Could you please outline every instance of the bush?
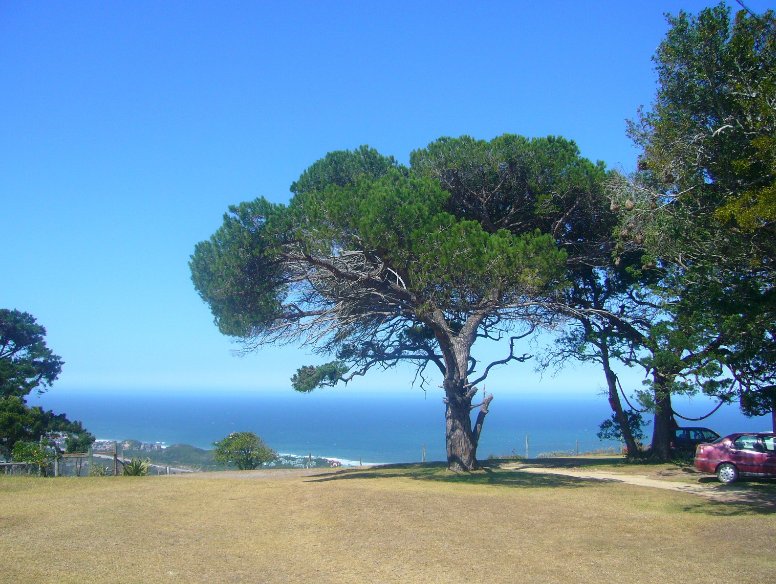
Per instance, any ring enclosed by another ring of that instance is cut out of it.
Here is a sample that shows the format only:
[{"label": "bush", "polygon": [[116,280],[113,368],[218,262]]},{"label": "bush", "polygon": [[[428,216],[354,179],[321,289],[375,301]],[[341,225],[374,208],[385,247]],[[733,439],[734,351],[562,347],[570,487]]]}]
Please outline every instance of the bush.
[{"label": "bush", "polygon": [[144,476],[148,475],[149,469],[149,461],[140,459],[133,458],[129,462],[124,464],[123,471],[123,476]]},{"label": "bush", "polygon": [[98,464],[90,464],[89,469],[89,476],[107,476],[112,474],[110,467],[104,465]]},{"label": "bush", "polygon": [[214,443],[215,448],[214,459],[218,462],[229,464],[234,464],[241,470],[249,470],[254,469],[266,462],[272,461],[277,457],[276,453],[265,444],[256,434],[249,432],[235,432],[220,441]]},{"label": "bush", "polygon": [[54,455],[51,449],[38,442],[24,441],[17,441],[14,445],[12,451],[12,457],[14,461],[28,463],[37,465],[39,469],[39,473],[46,477],[46,470]]}]

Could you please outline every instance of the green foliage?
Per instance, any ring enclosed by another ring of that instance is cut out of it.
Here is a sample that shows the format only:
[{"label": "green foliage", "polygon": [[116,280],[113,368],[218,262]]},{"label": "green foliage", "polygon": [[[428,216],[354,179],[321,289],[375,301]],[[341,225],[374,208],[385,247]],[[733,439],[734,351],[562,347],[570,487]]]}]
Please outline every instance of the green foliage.
[{"label": "green foliage", "polygon": [[[597,435],[600,440],[605,440],[624,441],[623,432],[618,420],[616,414],[612,414],[610,418],[601,422]],[[640,412],[633,410],[625,410],[624,413],[627,419],[628,426],[633,437],[637,443],[641,443],[645,441],[646,437],[643,430],[644,426],[649,424],[649,422],[644,422]]]},{"label": "green foliage", "polygon": [[62,360],[47,347],[45,341],[45,328],[38,324],[33,316],[28,313],[16,310],[0,309],[0,397],[25,397],[35,388],[41,393],[56,380],[63,364]]},{"label": "green foliage", "polygon": [[[453,324],[479,312],[515,316],[511,308],[556,297],[563,287],[568,254],[548,228],[579,239],[569,219],[579,204],[579,194],[596,191],[587,198],[599,196],[603,169],[581,159],[575,144],[558,138],[530,141],[512,135],[493,141],[514,177],[530,182],[534,203],[525,208],[523,199],[513,202],[510,216],[520,213],[521,222],[503,221],[504,228],[495,228],[480,217],[458,217],[464,192],[452,191],[432,171],[435,150],[412,153],[418,168],[402,168],[393,160],[365,147],[353,152],[334,152],[312,165],[291,188],[295,195],[288,207],[273,205],[262,199],[232,207],[222,226],[210,240],[197,245],[190,264],[195,287],[210,306],[221,332],[243,339],[249,346],[298,338],[328,347],[331,352],[358,357],[333,370],[330,365],[301,369],[294,378],[294,386],[305,391],[344,377],[345,367],[394,362],[394,357],[421,356],[424,362],[436,341],[436,333],[421,341],[422,351],[403,330],[427,323],[428,315],[437,311]],[[349,349],[349,338],[374,334],[369,352]],[[398,319],[389,339],[380,334],[391,319]],[[544,167],[558,152],[563,156],[550,173]],[[515,178],[510,198],[525,186]],[[403,349],[401,354],[391,351],[385,351],[387,343]],[[567,217],[561,229],[556,226],[559,216]],[[539,179],[542,172],[554,179]],[[584,184],[571,187],[579,178]],[[490,149],[489,142],[477,146]]]},{"label": "green foliage", "polygon": [[324,386],[334,386],[349,369],[342,363],[337,361],[333,361],[323,365],[317,366],[304,366],[298,369],[291,379],[292,386],[296,391],[303,392],[309,392],[317,387]]},{"label": "green foliage", "polygon": [[776,431],[776,386],[769,386],[760,388],[756,391],[742,391],[740,403],[742,411],[748,416],[761,416],[770,414],[774,419],[774,426],[773,431]]},{"label": "green foliage", "polygon": [[296,195],[306,192],[324,190],[330,186],[335,185],[340,187],[350,185],[363,178],[379,178],[392,170],[400,167],[393,157],[385,157],[367,146],[362,146],[354,151],[337,151],[329,153],[322,159],[305,170],[298,180],[292,183],[290,190]]},{"label": "green foliage", "polygon": [[67,453],[85,453],[90,449],[95,440],[95,436],[89,432],[85,431],[68,434],[65,443],[65,449]]},{"label": "green foliage", "polygon": [[248,338],[258,330],[269,325],[277,318],[282,318],[281,304],[286,290],[283,279],[282,266],[277,260],[274,251],[275,243],[266,223],[283,212],[281,206],[275,206],[262,198],[250,203],[243,203],[237,206],[231,206],[222,226],[209,240],[198,243],[190,263],[193,282],[201,297],[208,302],[219,330],[226,335]]},{"label": "green foliage", "polygon": [[488,142],[465,136],[458,138],[442,138],[411,154],[411,167],[418,175],[435,178],[451,195],[446,208],[456,216],[477,221],[488,231],[503,229],[515,234],[529,233],[535,230],[552,235],[556,242],[562,243],[571,259],[580,254],[589,255],[602,235],[608,237],[615,219],[608,211],[603,186],[607,174],[602,162],[593,163],[581,156],[575,142],[559,137],[527,138],[506,133]]},{"label": "green foliage", "polygon": [[65,432],[83,436],[85,442],[90,434],[86,433],[80,422],[68,420],[64,414],[55,414],[37,407],[28,407],[24,398],[34,389],[41,393],[57,379],[63,364],[62,360],[47,347],[45,341],[46,330],[28,313],[16,310],[0,309],[0,456],[9,457],[18,441],[35,442],[49,432]]},{"label": "green foliage", "polygon": [[150,465],[150,461],[136,458],[132,458],[129,462],[124,464],[123,469],[123,476],[144,476],[148,475]]},{"label": "green foliage", "polygon": [[111,474],[111,471],[109,467],[98,463],[93,463],[89,465],[89,476],[107,476]]},{"label": "green foliage", "polygon": [[331,186],[321,192],[308,193],[293,200],[298,213],[307,219],[296,235],[305,240],[308,249],[325,252],[340,247],[370,250],[402,277],[403,282],[425,302],[451,310],[469,310],[494,292],[503,291],[502,302],[508,302],[521,295],[536,294],[546,288],[549,282],[561,283],[566,254],[556,247],[552,238],[537,231],[514,236],[504,229],[489,234],[477,221],[459,220],[445,210],[449,195],[433,180],[394,170],[375,180],[363,180],[346,187]]},{"label": "green foliage", "polygon": [[638,125],[632,126],[632,134],[644,148],[642,167],[656,180],[677,192],[687,191],[681,202],[701,214],[696,220],[708,222],[711,229],[716,229],[715,221],[727,227],[738,227],[760,239],[773,236],[773,228],[776,217],[776,138],[776,112],[772,103],[776,92],[776,19],[772,10],[757,16],[741,10],[731,22],[729,8],[722,4],[716,7],[704,9],[696,17],[683,12],[669,19],[670,28],[655,57],[660,85],[656,101],[651,111],[642,115]]},{"label": "green foliage", "polygon": [[39,441],[41,437],[51,432],[65,432],[81,441],[90,443],[94,441],[94,437],[83,429],[81,422],[69,420],[64,414],[56,414],[51,411],[46,411],[39,407],[28,407],[23,398],[12,396],[0,398],[0,455],[8,456],[17,441]]},{"label": "green foliage", "polygon": [[265,463],[274,460],[277,456],[275,452],[267,446],[256,434],[249,432],[236,432],[219,441],[214,443],[215,450],[214,455],[215,460],[224,464],[235,464],[239,470],[252,470]]},{"label": "green foliage", "polygon": [[54,454],[52,449],[39,442],[25,441],[18,441],[13,445],[12,456],[13,460],[17,462],[23,462],[37,465],[41,473],[45,475],[45,470],[49,463],[53,462]]},{"label": "green foliage", "polygon": [[771,286],[773,275],[772,259],[776,254],[776,109],[773,105],[776,94],[776,17],[771,10],[757,16],[742,10],[731,20],[730,9],[724,3],[693,16],[683,12],[669,19],[670,29],[655,56],[660,83],[654,105],[630,125],[630,134],[643,151],[640,163],[642,183],[651,191],[645,200],[633,195],[628,219],[655,258],[672,261],[681,258],[683,266],[708,263],[736,274],[749,272],[753,277],[770,272]]},{"label": "green foliage", "polygon": [[36,409],[27,407],[22,398],[13,396],[0,399],[0,448],[4,456],[9,456],[18,441],[37,441],[45,431],[45,425],[40,408]]}]

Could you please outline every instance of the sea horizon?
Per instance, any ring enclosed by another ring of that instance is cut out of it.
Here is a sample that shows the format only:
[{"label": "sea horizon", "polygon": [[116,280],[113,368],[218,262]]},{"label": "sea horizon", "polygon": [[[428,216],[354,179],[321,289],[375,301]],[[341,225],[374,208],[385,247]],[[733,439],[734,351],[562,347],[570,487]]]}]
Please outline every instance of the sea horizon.
[{"label": "sea horizon", "polygon": [[[333,390],[301,394],[290,390],[185,392],[181,390],[52,390],[39,396],[30,396],[29,402],[80,421],[96,438],[117,441],[131,439],[168,445],[185,444],[211,450],[214,442],[237,430],[255,432],[276,452],[299,456],[313,456],[340,460],[344,463],[381,464],[445,460],[444,407],[440,390],[424,392],[340,392]],[[533,457],[555,453],[574,453],[621,449],[621,443],[596,438],[600,423],[612,415],[605,396],[556,392],[542,394],[510,393],[496,394],[485,422],[477,457],[517,455]],[[680,421],[681,426],[706,426],[724,435],[740,430],[749,431],[765,430],[771,423],[768,417],[745,418],[736,405],[724,405],[706,421]],[[711,410],[715,403],[703,397],[676,399],[676,407],[688,417],[697,417]],[[648,442],[651,435],[651,424],[645,427]]]}]

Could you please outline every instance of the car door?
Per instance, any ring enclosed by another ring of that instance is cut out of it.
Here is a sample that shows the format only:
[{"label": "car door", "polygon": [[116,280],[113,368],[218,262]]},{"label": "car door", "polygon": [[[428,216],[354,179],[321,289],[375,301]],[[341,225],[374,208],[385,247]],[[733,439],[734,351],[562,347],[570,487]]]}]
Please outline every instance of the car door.
[{"label": "car door", "polygon": [[687,429],[683,428],[676,428],[674,431],[674,437],[670,447],[677,449],[683,449],[688,447],[689,441],[688,443],[689,438]]},{"label": "car door", "polygon": [[767,454],[763,451],[758,451],[758,444],[762,449],[762,444],[758,439],[757,435],[744,434],[738,437],[732,445],[731,457],[740,472],[756,474],[761,474],[766,471],[763,471]]},{"label": "car door", "polygon": [[771,435],[763,437],[763,442],[766,451],[765,454],[764,472],[770,475],[776,476],[776,436]]}]

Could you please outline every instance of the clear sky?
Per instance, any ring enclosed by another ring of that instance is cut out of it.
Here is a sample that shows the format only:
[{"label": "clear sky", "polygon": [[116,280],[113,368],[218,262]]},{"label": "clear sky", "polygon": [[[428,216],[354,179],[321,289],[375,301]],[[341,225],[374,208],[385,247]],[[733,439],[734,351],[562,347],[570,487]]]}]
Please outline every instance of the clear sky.
[{"label": "clear sky", "polygon": [[[240,359],[231,354],[238,346],[219,334],[190,281],[188,260],[195,244],[215,232],[228,205],[262,195],[276,202],[288,201],[290,184],[308,166],[328,152],[367,144],[406,163],[410,152],[441,136],[469,135],[487,140],[505,132],[535,136],[554,134],[576,140],[584,156],[627,171],[633,169],[636,152],[625,135],[625,120],[653,99],[656,84],[651,56],[666,31],[664,12],[697,11],[710,3],[688,0],[412,2],[367,1],[251,2],[26,2],[7,0],[0,3],[0,307],[30,311],[48,331],[48,345],[67,362],[54,389],[284,389],[296,367],[313,361],[304,348],[270,348]],[[555,379],[540,380],[531,365],[513,365],[487,383],[491,391],[557,386],[588,391],[603,386],[599,372],[574,368]],[[408,387],[412,379],[410,371],[374,374],[355,388]],[[748,6],[758,12],[770,7],[768,1],[748,0]]]}]

